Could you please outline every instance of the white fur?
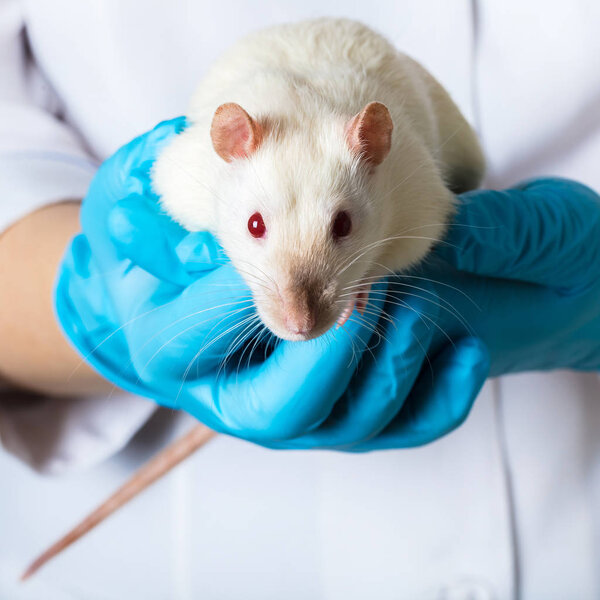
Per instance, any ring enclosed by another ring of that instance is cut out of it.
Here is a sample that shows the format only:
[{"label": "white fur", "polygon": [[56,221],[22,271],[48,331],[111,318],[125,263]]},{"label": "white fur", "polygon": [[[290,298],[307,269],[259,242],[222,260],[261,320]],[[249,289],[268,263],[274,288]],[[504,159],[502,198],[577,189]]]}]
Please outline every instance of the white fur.
[{"label": "white fur", "polygon": [[[348,20],[323,19],[269,28],[243,39],[216,62],[198,88],[188,111],[189,127],[172,141],[154,164],[153,182],[167,212],[188,230],[210,229],[220,240],[233,263],[240,269],[253,293],[261,318],[276,334],[293,339],[282,324],[282,300],[292,294],[301,272],[321,282],[330,307],[317,334],[330,327],[343,307],[339,295],[343,287],[366,276],[384,274],[386,268],[398,271],[422,259],[434,242],[442,236],[453,207],[453,196],[446,184],[469,188],[477,186],[483,171],[483,159],[476,137],[446,92],[420,65],[394,48],[385,39],[362,24]],[[209,131],[216,107],[227,102],[239,103],[256,121],[269,120],[269,133],[253,156],[227,163],[213,150]],[[372,173],[350,153],[344,135],[344,124],[372,100],[387,105],[394,124],[390,154]],[[354,226],[349,237],[337,242],[331,236],[331,221],[339,209],[349,210]],[[256,211],[262,212],[268,232],[264,239],[254,239],[247,231],[248,217]],[[374,246],[346,269],[341,269],[370,244]],[[378,246],[377,240],[396,238]]]}]

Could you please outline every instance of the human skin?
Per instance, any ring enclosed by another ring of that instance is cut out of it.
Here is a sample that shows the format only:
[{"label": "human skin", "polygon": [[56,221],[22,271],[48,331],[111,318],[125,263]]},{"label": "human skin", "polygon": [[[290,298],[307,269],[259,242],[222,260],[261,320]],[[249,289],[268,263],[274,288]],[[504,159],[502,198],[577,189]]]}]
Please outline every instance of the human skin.
[{"label": "human skin", "polygon": [[52,395],[86,395],[110,391],[114,386],[85,363],[65,339],[57,324],[53,309],[52,295],[56,273],[68,242],[79,230],[79,201],[66,201],[44,207],[24,217],[0,235],[0,341],[0,380],[16,387]]}]

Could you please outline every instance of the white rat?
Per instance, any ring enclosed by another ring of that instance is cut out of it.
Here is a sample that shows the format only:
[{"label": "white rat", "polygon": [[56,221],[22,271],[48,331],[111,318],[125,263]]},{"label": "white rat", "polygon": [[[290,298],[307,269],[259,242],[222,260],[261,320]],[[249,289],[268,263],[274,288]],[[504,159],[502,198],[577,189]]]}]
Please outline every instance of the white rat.
[{"label": "white rat", "polygon": [[[274,27],[250,35],[232,47],[215,64],[198,87],[187,114],[190,126],[170,143],[154,163],[153,182],[166,211],[187,230],[208,230],[216,235],[233,264],[239,267],[252,293],[261,320],[276,336],[293,341],[319,336],[337,322],[344,323],[357,303],[364,308],[372,278],[401,270],[419,261],[442,235],[453,209],[453,193],[478,187],[485,165],[477,138],[445,90],[422,67],[364,24],[344,19],[321,19]],[[348,303],[348,289],[357,291]]]},{"label": "white rat", "polygon": [[[344,19],[322,19],[271,28],[247,37],[217,61],[196,92],[188,113],[189,127],[169,144],[155,162],[152,179],[167,212],[188,230],[209,230],[216,235],[251,289],[261,319],[277,336],[292,340],[309,339],[346,320],[356,304],[365,306],[372,277],[403,269],[421,260],[443,233],[453,210],[453,193],[477,187],[484,171],[484,160],[476,136],[444,89],[420,65],[394,48],[388,41],[362,24]],[[83,521],[36,559],[24,574],[26,578],[209,440],[215,434],[200,424],[155,457]],[[349,303],[343,289],[357,290]]]}]

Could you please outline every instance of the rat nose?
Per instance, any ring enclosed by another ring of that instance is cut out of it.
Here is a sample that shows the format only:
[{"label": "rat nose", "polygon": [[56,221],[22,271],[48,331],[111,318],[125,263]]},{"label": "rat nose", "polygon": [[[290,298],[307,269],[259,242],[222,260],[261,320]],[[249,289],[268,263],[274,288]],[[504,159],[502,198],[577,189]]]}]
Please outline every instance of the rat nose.
[{"label": "rat nose", "polygon": [[310,288],[301,287],[297,287],[282,295],[283,307],[283,318],[286,328],[292,333],[298,335],[309,335],[315,328],[318,322],[319,308],[319,304],[317,296]]},{"label": "rat nose", "polygon": [[285,322],[286,326],[291,333],[299,335],[308,335],[314,328],[317,320],[314,311],[306,310],[288,310],[285,311]]}]

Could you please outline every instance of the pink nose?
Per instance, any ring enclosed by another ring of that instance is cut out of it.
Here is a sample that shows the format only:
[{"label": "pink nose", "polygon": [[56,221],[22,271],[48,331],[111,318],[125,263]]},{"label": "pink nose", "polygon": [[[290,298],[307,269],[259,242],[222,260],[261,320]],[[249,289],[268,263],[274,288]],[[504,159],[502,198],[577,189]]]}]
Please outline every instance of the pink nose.
[{"label": "pink nose", "polygon": [[307,335],[314,329],[316,322],[316,316],[310,311],[286,310],[285,321],[286,326],[291,333],[299,335]]}]

